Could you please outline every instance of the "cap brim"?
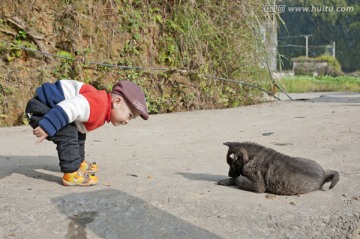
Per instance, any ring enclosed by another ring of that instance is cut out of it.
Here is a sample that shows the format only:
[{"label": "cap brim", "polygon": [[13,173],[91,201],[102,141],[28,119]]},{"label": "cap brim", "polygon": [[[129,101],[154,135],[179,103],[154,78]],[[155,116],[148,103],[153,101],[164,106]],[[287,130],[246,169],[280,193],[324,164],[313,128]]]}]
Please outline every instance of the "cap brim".
[{"label": "cap brim", "polygon": [[140,117],[145,120],[148,120],[149,116],[148,114],[143,114],[145,113],[140,111],[132,104],[131,104],[129,100],[126,96],[126,95],[121,96],[123,97],[128,105],[131,105],[132,109],[136,111],[138,114],[139,112]]},{"label": "cap brim", "polygon": [[149,118],[149,116],[145,116],[141,115],[139,116],[144,120],[148,120]]},{"label": "cap brim", "polygon": [[148,114],[144,114],[144,112],[142,112],[137,109],[133,106],[132,107],[138,114],[139,112],[140,117],[145,120],[148,120],[149,116]]},{"label": "cap brim", "polygon": [[[140,114],[140,117],[145,120],[148,120],[149,116],[150,115],[146,115]],[[139,113],[140,113],[140,112],[139,111]]]}]

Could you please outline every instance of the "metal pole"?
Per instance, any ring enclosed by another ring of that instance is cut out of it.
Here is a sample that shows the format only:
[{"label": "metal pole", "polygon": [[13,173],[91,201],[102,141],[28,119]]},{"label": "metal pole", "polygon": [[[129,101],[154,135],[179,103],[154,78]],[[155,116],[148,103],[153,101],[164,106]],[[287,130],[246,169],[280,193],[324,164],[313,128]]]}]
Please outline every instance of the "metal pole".
[{"label": "metal pole", "polygon": [[333,45],[333,57],[336,58],[335,49],[335,44],[336,44],[334,40]]},{"label": "metal pole", "polygon": [[304,36],[306,40],[306,58],[308,58],[308,41],[309,35],[306,35]]}]

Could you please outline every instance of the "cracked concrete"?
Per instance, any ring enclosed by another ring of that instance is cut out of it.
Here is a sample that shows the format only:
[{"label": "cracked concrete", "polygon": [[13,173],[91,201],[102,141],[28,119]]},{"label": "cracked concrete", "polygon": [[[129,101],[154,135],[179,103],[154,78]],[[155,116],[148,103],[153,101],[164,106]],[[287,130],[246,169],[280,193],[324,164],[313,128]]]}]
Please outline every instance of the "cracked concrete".
[{"label": "cracked concrete", "polygon": [[[125,126],[115,127],[108,125],[88,134],[86,146],[87,159],[99,163],[99,185],[91,187],[65,187],[60,184],[62,175],[59,170],[55,145],[48,141],[35,147],[35,139],[29,126],[0,128],[0,226],[0,238],[114,238],[310,238],[360,238],[360,120],[360,93],[321,93],[317,94],[291,94],[296,101],[274,102],[251,106],[228,109],[152,115],[148,121],[136,120]],[[333,189],[328,190],[328,184],[321,190],[299,196],[280,196],[247,192],[236,188],[216,185],[217,181],[227,177],[228,167],[225,160],[227,148],[221,144],[228,141],[253,141],[292,156],[305,157],[315,160],[325,169],[337,170],[340,174],[340,181]]]}]

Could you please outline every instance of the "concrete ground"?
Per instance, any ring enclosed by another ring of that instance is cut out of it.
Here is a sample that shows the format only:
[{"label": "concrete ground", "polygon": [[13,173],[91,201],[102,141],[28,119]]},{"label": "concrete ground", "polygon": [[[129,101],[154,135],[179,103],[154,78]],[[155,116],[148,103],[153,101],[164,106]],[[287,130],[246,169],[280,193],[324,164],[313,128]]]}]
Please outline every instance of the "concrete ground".
[{"label": "concrete ground", "polygon": [[[295,101],[274,102],[239,108],[154,115],[147,121],[137,119],[126,126],[114,127],[109,124],[88,134],[86,149],[88,161],[96,161],[100,167],[98,185],[91,187],[65,187],[60,184],[62,175],[59,170],[55,144],[48,142],[35,146],[35,139],[29,126],[0,128],[0,238],[147,238],[196,238],[344,238],[360,238],[360,94],[333,93],[323,94],[291,94]],[[340,172],[340,182],[332,189],[328,191],[328,184],[321,190],[299,196],[279,196],[243,191],[234,187],[219,186],[215,182],[227,177],[228,167],[224,158],[228,148],[222,144],[229,141],[253,141],[289,155],[313,159],[325,168]]]}]

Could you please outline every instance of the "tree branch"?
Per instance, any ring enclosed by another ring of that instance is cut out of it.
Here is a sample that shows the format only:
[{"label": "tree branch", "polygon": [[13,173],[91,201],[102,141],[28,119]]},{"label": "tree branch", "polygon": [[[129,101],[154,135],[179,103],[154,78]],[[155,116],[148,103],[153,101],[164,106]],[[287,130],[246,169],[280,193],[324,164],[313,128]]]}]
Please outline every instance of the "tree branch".
[{"label": "tree branch", "polygon": [[[26,32],[28,36],[32,39],[39,49],[40,51],[45,52],[49,52],[48,49],[42,41],[45,37],[43,34],[39,33],[35,30],[27,25],[27,24],[23,19],[18,16],[14,16],[10,18],[5,19],[12,24],[17,28]],[[44,55],[46,59],[45,59],[48,63],[51,61],[53,61],[52,57],[48,56],[49,55]]]}]

